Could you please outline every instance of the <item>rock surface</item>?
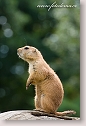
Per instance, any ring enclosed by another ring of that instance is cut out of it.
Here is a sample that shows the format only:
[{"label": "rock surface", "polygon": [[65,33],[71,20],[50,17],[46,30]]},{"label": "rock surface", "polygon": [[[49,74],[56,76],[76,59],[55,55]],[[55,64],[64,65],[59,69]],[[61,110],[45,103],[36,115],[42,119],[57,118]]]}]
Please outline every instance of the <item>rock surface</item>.
[{"label": "rock surface", "polygon": [[65,118],[61,117],[50,117],[45,114],[46,115],[36,116],[35,116],[30,113],[35,111],[32,110],[15,110],[17,111],[12,111],[4,112],[0,114],[0,120],[66,120],[64,119],[69,120],[78,120],[81,118],[73,117],[63,117]]}]

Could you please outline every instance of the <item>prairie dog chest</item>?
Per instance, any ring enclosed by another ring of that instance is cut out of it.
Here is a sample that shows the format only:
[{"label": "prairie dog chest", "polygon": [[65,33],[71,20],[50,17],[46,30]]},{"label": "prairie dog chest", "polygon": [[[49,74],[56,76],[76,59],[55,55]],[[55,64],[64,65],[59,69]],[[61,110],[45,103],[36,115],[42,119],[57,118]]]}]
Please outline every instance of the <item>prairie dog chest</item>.
[{"label": "prairie dog chest", "polygon": [[31,74],[36,71],[36,67],[35,63],[29,63],[29,71],[27,71]]}]

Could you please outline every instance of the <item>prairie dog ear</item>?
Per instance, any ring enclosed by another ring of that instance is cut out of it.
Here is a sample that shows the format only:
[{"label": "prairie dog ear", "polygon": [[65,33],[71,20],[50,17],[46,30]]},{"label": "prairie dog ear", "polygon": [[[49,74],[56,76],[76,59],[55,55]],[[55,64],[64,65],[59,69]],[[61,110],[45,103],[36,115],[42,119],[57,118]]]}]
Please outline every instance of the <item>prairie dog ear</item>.
[{"label": "prairie dog ear", "polygon": [[36,53],[36,49],[35,48],[33,52]]}]

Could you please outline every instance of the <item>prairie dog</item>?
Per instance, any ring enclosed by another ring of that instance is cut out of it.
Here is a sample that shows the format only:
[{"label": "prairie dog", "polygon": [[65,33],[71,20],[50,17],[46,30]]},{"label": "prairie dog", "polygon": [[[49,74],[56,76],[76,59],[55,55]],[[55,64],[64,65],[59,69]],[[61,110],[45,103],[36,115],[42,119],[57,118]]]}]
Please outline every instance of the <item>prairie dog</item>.
[{"label": "prairie dog", "polygon": [[41,53],[37,48],[30,46],[25,46],[21,48],[19,48],[17,49],[17,53],[19,57],[29,63],[29,76],[26,83],[26,89],[28,89],[29,85],[32,84],[35,86],[35,90],[36,94],[35,99],[35,106],[36,110],[41,111],[48,113],[50,113],[60,116],[64,116],[68,114],[75,114],[74,111],[68,111],[60,112],[56,112],[61,104],[63,99],[64,93],[63,87],[61,82],[59,78],[56,74],[52,68],[50,68],[50,67],[43,58],[42,54]]}]

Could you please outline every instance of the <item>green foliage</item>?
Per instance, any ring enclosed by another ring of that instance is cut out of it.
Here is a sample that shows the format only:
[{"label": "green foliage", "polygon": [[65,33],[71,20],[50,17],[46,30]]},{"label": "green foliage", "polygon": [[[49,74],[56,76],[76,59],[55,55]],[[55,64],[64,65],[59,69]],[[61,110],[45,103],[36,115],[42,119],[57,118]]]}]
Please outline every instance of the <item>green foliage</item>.
[{"label": "green foliage", "polygon": [[72,5],[76,4],[78,6],[75,8],[51,8],[49,12],[47,8],[37,8],[37,5],[43,5],[41,4],[50,5],[55,1],[51,0],[40,0],[42,1],[37,0],[33,2],[30,0],[0,0],[0,110],[1,112],[10,110],[25,109],[33,109],[34,107],[34,97],[35,95],[34,86],[31,86],[26,92],[25,87],[26,81],[28,77],[28,64],[17,57],[17,48],[21,47],[25,45],[29,45],[34,46],[40,50],[43,55],[44,58],[49,64],[56,72],[60,78],[63,84],[65,92],[64,99],[62,104],[59,109],[59,111],[63,111],[65,110],[72,109],[76,111],[77,112],[76,116],[80,116],[80,79],[79,72],[80,68],[79,59],[80,54],[79,50],[80,44],[79,45],[80,37],[79,33],[80,27],[80,13],[79,0],[60,0],[62,1],[57,0],[56,3],[59,4],[63,3],[66,5]]}]

